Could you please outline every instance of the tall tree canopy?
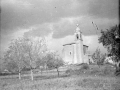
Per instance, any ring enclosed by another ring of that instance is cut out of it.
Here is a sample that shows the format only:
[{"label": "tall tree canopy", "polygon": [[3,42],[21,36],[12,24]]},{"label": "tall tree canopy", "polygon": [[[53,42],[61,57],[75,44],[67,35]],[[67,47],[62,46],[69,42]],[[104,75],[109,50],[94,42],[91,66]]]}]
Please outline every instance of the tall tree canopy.
[{"label": "tall tree canopy", "polygon": [[119,27],[120,25],[118,25],[111,27],[111,28],[106,30],[106,31],[101,30],[101,36],[98,40],[100,41],[98,42],[103,44],[103,46],[107,47],[109,54],[116,56],[115,62],[116,60],[116,62],[120,61],[120,52],[119,48],[120,50],[119,45],[119,41],[118,43],[117,39],[119,36]]}]

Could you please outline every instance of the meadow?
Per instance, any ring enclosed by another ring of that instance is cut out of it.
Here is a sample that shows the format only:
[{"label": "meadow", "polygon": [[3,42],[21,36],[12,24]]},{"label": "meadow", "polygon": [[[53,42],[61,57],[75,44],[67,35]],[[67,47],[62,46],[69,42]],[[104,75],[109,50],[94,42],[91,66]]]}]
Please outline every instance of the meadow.
[{"label": "meadow", "polygon": [[114,67],[113,67],[109,65],[103,65],[100,67],[99,67],[96,65],[91,65],[87,66],[81,65],[72,65],[65,67],[61,67],[60,70],[60,75],[58,78],[56,70],[53,70],[43,71],[43,73],[42,73],[39,71],[35,73],[34,74],[34,80],[32,81],[29,74],[23,74],[21,80],[18,79],[18,75],[14,75],[0,76],[0,90],[120,90],[120,77],[114,75]]}]

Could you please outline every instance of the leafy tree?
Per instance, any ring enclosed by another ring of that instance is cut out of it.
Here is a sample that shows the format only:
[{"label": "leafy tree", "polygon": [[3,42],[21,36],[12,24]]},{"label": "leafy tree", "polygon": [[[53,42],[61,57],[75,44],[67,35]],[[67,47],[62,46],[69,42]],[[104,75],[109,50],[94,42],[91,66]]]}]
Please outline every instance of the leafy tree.
[{"label": "leafy tree", "polygon": [[4,57],[5,60],[7,64],[6,65],[10,64],[8,63],[12,63],[15,62],[13,63],[17,65],[16,69],[18,66],[19,75],[19,79],[21,79],[21,72],[24,67],[29,67],[31,70],[31,78],[33,81],[33,70],[36,66],[35,60],[36,61],[38,57],[41,57],[41,53],[46,50],[46,44],[44,39],[39,39],[35,40],[32,38],[18,38],[20,39],[13,40],[10,45],[9,49],[6,53]]},{"label": "leafy tree", "polygon": [[4,58],[5,59],[7,68],[12,70],[13,68],[17,70],[18,70],[19,74],[19,79],[21,79],[21,71],[24,67],[25,65],[24,60],[24,56],[22,46],[21,42],[22,44],[22,39],[18,38],[20,39],[18,39],[11,41],[11,43],[8,50],[5,55]]},{"label": "leafy tree", "polygon": [[59,77],[59,67],[63,65],[64,63],[61,57],[55,53],[49,53],[46,58],[47,58],[47,63],[46,61],[48,68],[50,68],[54,69],[54,67],[57,71]]},{"label": "leafy tree", "polygon": [[40,69],[41,71],[41,75],[44,68],[46,63],[45,62],[44,58],[37,58],[36,65],[36,67]]},{"label": "leafy tree", "polygon": [[105,55],[101,53],[100,49],[98,47],[94,53],[93,53],[92,57],[95,63],[100,67],[100,65],[104,63],[105,57]]},{"label": "leafy tree", "polygon": [[17,71],[19,67],[17,66],[16,62],[12,61],[9,61],[6,66],[7,66],[6,69],[11,72],[16,72]]},{"label": "leafy tree", "polygon": [[[111,55],[116,57],[117,58],[113,60],[117,63],[119,63],[120,61],[120,51],[119,44],[116,39],[116,35],[118,37],[120,37],[119,32],[119,25],[118,25],[111,27],[111,28],[106,30],[106,31],[101,30],[101,35],[99,39],[99,43],[100,43],[104,44],[102,45],[108,48],[107,49],[109,53],[110,55],[111,53]],[[120,68],[119,65],[116,65],[116,71],[119,70],[120,72]]]},{"label": "leafy tree", "polygon": [[24,42],[22,46],[23,46],[25,56],[26,60],[28,63],[30,67],[31,71],[31,80],[33,80],[33,70],[36,66],[36,63],[35,63],[38,59],[39,58],[43,57],[42,56],[42,52],[44,52],[45,51],[47,47],[46,46],[45,39],[39,39],[35,40],[32,38],[24,38]]}]

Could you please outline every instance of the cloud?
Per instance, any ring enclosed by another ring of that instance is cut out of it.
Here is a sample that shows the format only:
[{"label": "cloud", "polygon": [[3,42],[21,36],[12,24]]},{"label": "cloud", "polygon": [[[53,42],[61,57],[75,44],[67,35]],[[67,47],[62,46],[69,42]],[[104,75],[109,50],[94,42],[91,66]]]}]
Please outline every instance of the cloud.
[{"label": "cloud", "polygon": [[30,36],[35,37],[41,37],[46,36],[52,32],[51,27],[51,25],[49,24],[44,24],[40,25],[38,27],[38,25],[32,28],[28,31],[24,33],[24,37],[32,37]]},{"label": "cloud", "polygon": [[119,3],[118,5],[119,1],[120,0],[90,0],[88,6],[89,4],[89,10],[88,10],[90,15],[94,17],[100,18],[98,17],[103,18],[108,18],[109,19],[114,18],[118,18],[119,13],[118,15],[119,10],[118,12],[119,8]]},{"label": "cloud", "polygon": [[70,19],[72,18],[65,18],[61,19],[58,23],[54,23],[53,26],[53,38],[62,38],[68,35],[72,35],[75,29],[75,25],[72,23],[71,23]]},{"label": "cloud", "polygon": [[[19,0],[21,1],[15,0],[3,0],[1,6],[2,6],[1,19],[1,29],[6,33],[11,33],[15,31],[19,28],[28,28],[35,25],[40,24],[51,22],[55,22],[60,19],[62,18],[71,17],[88,16],[102,18],[118,18],[118,0],[90,0],[86,1],[78,0],[68,0],[70,1],[62,0]],[[8,31],[5,32],[5,30],[6,30]]]},{"label": "cloud", "polygon": [[1,5],[2,7],[1,18],[2,16],[1,21],[1,29],[5,31],[6,29],[7,31],[7,33],[11,33],[15,31],[19,28],[28,28],[35,25],[40,24],[46,23],[49,22],[54,22],[61,18],[62,17],[66,17],[70,15],[70,16],[72,15],[76,15],[75,10],[76,12],[75,7],[76,6],[72,4],[76,3],[71,0],[68,2],[66,2],[66,0],[61,1],[59,0],[54,0],[56,1],[50,0],[51,1],[36,0],[32,1],[34,0],[25,0],[27,1],[21,0],[22,1],[14,0],[9,0],[11,1],[7,0],[8,1],[4,0],[6,1],[2,1],[2,5]]},{"label": "cloud", "polygon": [[[86,16],[83,16],[79,17],[75,17],[77,18],[73,17],[63,18],[56,23],[53,23],[53,38],[62,38],[68,35],[73,35],[76,29],[76,24],[79,24],[79,27],[83,34],[84,35],[89,35],[87,36],[92,35],[99,35],[101,30],[109,29],[110,26],[113,26],[117,24],[118,22],[118,20],[116,19],[110,19],[106,18],[102,20],[100,19],[102,18],[94,18]],[[94,24],[91,23],[94,22]],[[97,24],[97,28],[96,26]],[[97,29],[98,27],[98,31]]]},{"label": "cloud", "polygon": [[[76,24],[79,24],[79,28],[80,28],[84,36],[85,35],[89,35],[87,36],[91,35],[89,36],[94,35],[99,35],[101,30],[104,30],[109,29],[110,26],[113,26],[117,24],[119,22],[115,19],[107,19],[107,18],[103,20],[102,20],[99,18],[96,19],[95,17],[95,19],[87,16],[82,16],[80,17],[75,17],[77,18],[73,17],[61,18],[61,19],[57,21],[59,22],[51,23],[47,23],[39,25],[37,25],[33,27],[28,31],[24,33],[24,36],[27,37],[31,36],[36,37],[41,37],[46,36],[51,33],[53,33],[52,36],[52,37],[57,39],[58,38],[62,38],[67,36],[68,35],[73,35],[76,29]],[[94,24],[91,23],[94,22]],[[96,26],[97,24],[97,28]],[[98,27],[98,31],[97,29]]]}]

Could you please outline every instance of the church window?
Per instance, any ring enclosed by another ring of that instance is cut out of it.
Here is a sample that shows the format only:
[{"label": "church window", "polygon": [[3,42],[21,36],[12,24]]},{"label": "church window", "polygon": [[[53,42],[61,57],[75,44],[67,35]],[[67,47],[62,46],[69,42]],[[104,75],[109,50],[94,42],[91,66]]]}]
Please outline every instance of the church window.
[{"label": "church window", "polygon": [[71,56],[71,51],[70,54]]},{"label": "church window", "polygon": [[77,35],[76,33],[76,38],[79,39],[78,33]]}]

